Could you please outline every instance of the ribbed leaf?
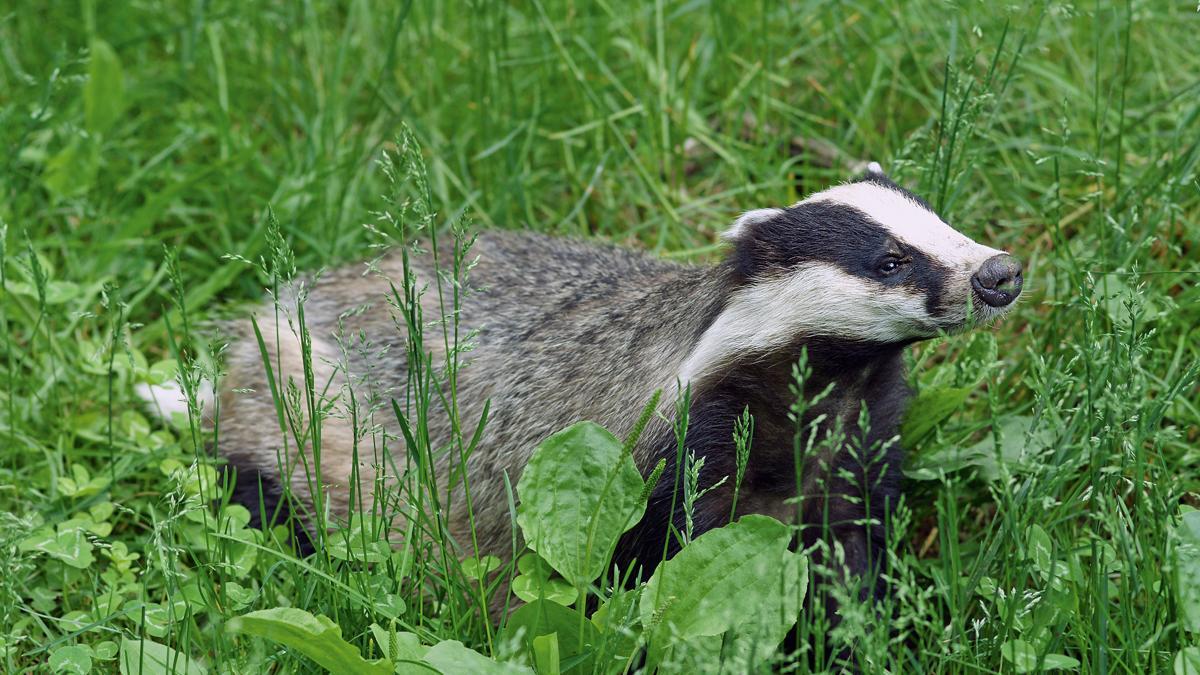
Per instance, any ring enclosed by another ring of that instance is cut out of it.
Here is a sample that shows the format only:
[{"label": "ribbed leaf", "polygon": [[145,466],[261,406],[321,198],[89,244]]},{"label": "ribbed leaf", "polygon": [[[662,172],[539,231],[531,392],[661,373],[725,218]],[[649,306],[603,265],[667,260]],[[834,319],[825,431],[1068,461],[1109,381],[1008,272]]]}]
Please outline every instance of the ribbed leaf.
[{"label": "ribbed leaf", "polygon": [[517,487],[520,504],[517,511],[517,521],[529,546],[574,586],[588,584],[603,572],[609,553],[622,533],[641,519],[645,504],[641,497],[643,481],[630,456],[622,456],[622,442],[602,427],[590,422],[579,422],[547,438],[537,449],[523,472]]},{"label": "ribbed leaf", "polygon": [[[780,637],[794,622],[807,584],[799,579],[807,572],[800,559],[788,550],[790,532],[787,526],[768,516],[748,515],[733,524],[706,532],[655,571],[641,596],[642,622],[648,632],[650,644],[650,663],[656,663],[670,645],[699,637],[718,635],[732,629],[742,630],[753,627],[757,633]],[[785,575],[795,575],[796,579],[786,579]],[[773,614],[768,620],[763,613]]]}]

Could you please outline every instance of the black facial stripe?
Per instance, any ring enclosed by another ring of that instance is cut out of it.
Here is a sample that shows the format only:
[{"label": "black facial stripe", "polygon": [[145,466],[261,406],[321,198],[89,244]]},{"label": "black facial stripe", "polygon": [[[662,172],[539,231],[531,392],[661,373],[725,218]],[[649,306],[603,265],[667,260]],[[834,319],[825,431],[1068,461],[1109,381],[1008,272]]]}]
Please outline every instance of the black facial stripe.
[{"label": "black facial stripe", "polygon": [[872,267],[877,258],[885,252],[891,235],[860,210],[842,204],[827,202],[807,202],[788,208],[775,218],[751,224],[746,236],[741,239],[734,255],[737,268],[747,278],[784,274],[799,265],[811,262],[824,262],[836,265],[851,274],[859,274],[863,269]]},{"label": "black facial stripe", "polygon": [[938,316],[944,312],[942,301],[947,280],[952,271],[940,262],[915,249],[909,249],[909,255],[912,260],[910,273],[901,285],[923,293],[926,300],[926,311],[932,316]]}]

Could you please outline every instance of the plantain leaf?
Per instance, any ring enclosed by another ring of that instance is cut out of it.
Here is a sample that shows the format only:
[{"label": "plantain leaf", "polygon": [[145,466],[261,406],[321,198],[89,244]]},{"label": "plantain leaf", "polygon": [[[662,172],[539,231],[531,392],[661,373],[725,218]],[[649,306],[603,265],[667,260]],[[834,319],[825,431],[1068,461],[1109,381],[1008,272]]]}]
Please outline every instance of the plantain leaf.
[{"label": "plantain leaf", "polygon": [[641,497],[643,481],[630,456],[622,454],[622,442],[601,426],[590,422],[579,422],[547,438],[536,450],[522,474],[517,487],[520,503],[517,512],[517,521],[529,546],[575,587],[590,583],[602,573],[610,552],[622,533],[641,519],[645,505]]},{"label": "plantain leaf", "polygon": [[94,138],[78,137],[73,139],[60,151],[48,160],[42,178],[42,182],[51,195],[58,199],[75,196],[86,192],[91,189],[97,177],[100,157],[98,144]]},{"label": "plantain leaf", "polygon": [[591,620],[582,619],[579,612],[548,600],[538,600],[524,605],[516,610],[509,618],[505,628],[505,639],[512,640],[519,634],[525,648],[535,655],[535,662],[539,651],[535,639],[551,635],[557,635],[555,648],[560,662],[570,662],[578,656],[583,657],[563,672],[591,673],[594,669],[591,652],[598,643],[600,634]]},{"label": "plantain leaf", "polygon": [[[799,557],[787,550],[792,534],[787,526],[768,516],[748,515],[729,525],[705,533],[656,570],[646,585],[641,597],[641,617],[649,638],[649,662],[656,665],[671,645],[701,637],[718,635],[732,629],[738,634],[770,624],[764,631],[781,639],[797,618],[806,584],[798,579],[807,572]],[[784,575],[796,575],[793,580]]]},{"label": "plantain leaf", "polygon": [[393,663],[386,659],[368,661],[362,657],[358,649],[341,637],[341,629],[327,617],[313,615],[305,611],[293,608],[274,608],[250,613],[230,620],[226,628],[231,632],[252,635],[272,640],[303,654],[336,675],[391,675],[394,671]]},{"label": "plantain leaf", "polygon": [[109,44],[102,40],[95,39],[91,41],[87,83],[84,90],[85,123],[88,131],[94,134],[103,134],[116,122],[125,106],[124,75],[121,64],[115,52]]},{"label": "plantain leaf", "polygon": [[166,675],[170,674],[187,675],[205,675],[206,669],[180,652],[150,639],[136,639],[122,638],[120,649],[119,668],[121,675]]},{"label": "plantain leaf", "polygon": [[533,671],[525,667],[513,664],[500,663],[464,646],[460,641],[445,640],[429,648],[424,657],[424,662],[433,666],[444,675],[533,675]]},{"label": "plantain leaf", "polygon": [[1183,514],[1173,533],[1177,600],[1182,616],[1182,624],[1185,629],[1193,633],[1200,632],[1200,511],[1191,511]]}]

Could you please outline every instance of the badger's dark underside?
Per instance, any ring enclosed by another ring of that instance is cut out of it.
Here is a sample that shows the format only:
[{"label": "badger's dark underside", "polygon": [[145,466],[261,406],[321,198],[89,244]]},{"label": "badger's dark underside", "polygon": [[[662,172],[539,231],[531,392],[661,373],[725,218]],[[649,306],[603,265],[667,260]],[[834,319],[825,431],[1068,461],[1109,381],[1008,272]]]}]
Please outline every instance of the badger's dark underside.
[{"label": "badger's dark underside", "polygon": [[289,523],[296,551],[300,556],[308,556],[316,550],[311,535],[304,525],[304,519],[298,514],[294,514],[289,500],[285,499],[284,488],[275,473],[261,471],[254,467],[229,464],[224,469],[224,474],[233,488],[229,502],[243,505],[250,513],[249,528],[266,529],[282,523]]},{"label": "badger's dark underside", "polygon": [[[908,395],[899,346],[844,345],[815,341],[807,343],[809,370],[802,395],[809,401],[824,396],[804,412],[798,425],[794,418],[796,371],[800,347],[765,362],[750,361],[694,396],[685,446],[705,461],[700,476],[700,490],[729,478],[698,502],[693,516],[694,536],[730,521],[736,471],[734,423],[747,407],[754,418],[754,433],[745,477],[738,499],[738,513],[765,512],[787,522],[800,522],[802,537],[795,545],[812,551],[814,564],[826,564],[835,541],[845,554],[831,569],[833,576],[860,584],[863,596],[882,590],[876,585],[878,563],[884,559],[887,517],[900,496],[902,451],[895,439]],[[675,496],[678,444],[671,430],[661,431],[653,444],[668,466],[652,492],[643,521],[623,537],[616,554],[622,570],[637,565],[645,579],[664,558],[672,557],[680,548],[678,537],[669,531],[684,532],[682,477]],[[866,409],[866,428],[859,424],[863,405]]]}]

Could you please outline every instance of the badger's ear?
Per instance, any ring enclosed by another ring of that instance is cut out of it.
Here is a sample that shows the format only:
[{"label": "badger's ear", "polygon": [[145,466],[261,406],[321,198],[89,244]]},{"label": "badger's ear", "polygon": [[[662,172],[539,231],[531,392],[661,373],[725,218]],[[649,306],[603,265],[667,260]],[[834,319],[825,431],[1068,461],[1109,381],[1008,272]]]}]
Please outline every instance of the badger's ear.
[{"label": "badger's ear", "polygon": [[866,169],[866,175],[870,177],[887,178],[887,177],[880,163],[873,161],[868,163]]},{"label": "badger's ear", "polygon": [[776,208],[763,208],[748,211],[739,216],[734,222],[721,236],[727,242],[735,243],[743,240],[749,235],[755,224],[770,220],[782,214],[782,209]]}]

